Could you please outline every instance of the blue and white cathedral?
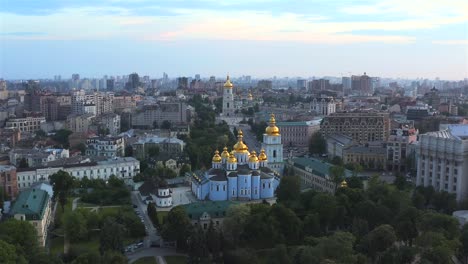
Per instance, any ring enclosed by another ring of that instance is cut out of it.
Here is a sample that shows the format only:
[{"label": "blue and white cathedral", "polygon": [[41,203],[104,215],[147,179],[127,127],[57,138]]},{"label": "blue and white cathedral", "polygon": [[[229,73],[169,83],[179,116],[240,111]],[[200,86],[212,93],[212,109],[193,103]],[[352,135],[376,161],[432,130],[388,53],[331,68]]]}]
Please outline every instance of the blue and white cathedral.
[{"label": "blue and white cathedral", "polygon": [[217,149],[212,159],[212,168],[204,172],[192,173],[191,186],[193,194],[200,200],[210,200],[214,201],[231,200],[255,200],[273,198],[280,181],[279,177],[283,169],[283,147],[281,143],[281,137],[279,129],[276,125],[275,116],[271,114],[269,125],[266,129],[263,138],[262,148],[258,156],[255,150],[249,152],[249,148],[243,141],[243,132],[239,128],[238,135],[238,141],[233,147],[231,153],[225,146],[221,155]]}]

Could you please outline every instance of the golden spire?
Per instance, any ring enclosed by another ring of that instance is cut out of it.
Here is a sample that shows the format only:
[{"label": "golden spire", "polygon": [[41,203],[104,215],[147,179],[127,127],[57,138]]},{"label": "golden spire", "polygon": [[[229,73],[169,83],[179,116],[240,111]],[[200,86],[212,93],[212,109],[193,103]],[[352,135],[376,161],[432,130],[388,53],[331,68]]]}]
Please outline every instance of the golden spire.
[{"label": "golden spire", "polygon": [[214,162],[218,163],[222,161],[222,159],[220,155],[219,156],[219,151],[217,150],[216,149],[215,154],[212,159],[212,162]]},{"label": "golden spire", "polygon": [[345,179],[340,183],[340,186],[338,187],[342,188],[346,188],[347,187],[347,183]]},{"label": "golden spire", "polygon": [[280,134],[279,128],[276,125],[275,115],[272,113],[270,116],[269,125],[266,129],[265,131],[267,135],[274,136],[279,136]]},{"label": "golden spire", "polygon": [[237,160],[235,156],[234,157],[234,152],[232,151],[229,156],[228,163],[237,163]]},{"label": "golden spire", "polygon": [[243,132],[240,128],[238,131],[238,141],[233,147],[234,151],[237,153],[248,153],[248,147],[243,141]]},{"label": "golden spire", "polygon": [[230,80],[229,73],[227,76],[226,82],[224,84],[224,88],[233,88],[233,85]]},{"label": "golden spire", "polygon": [[259,161],[267,161],[267,155],[265,154],[265,150],[262,148],[260,153],[258,157]]},{"label": "golden spire", "polygon": [[258,162],[259,160],[256,154],[256,153],[255,149],[254,152],[253,150],[249,158],[249,162]]},{"label": "golden spire", "polygon": [[229,153],[227,148],[226,145],[223,149],[223,152],[221,153],[221,157],[227,159],[229,158]]}]

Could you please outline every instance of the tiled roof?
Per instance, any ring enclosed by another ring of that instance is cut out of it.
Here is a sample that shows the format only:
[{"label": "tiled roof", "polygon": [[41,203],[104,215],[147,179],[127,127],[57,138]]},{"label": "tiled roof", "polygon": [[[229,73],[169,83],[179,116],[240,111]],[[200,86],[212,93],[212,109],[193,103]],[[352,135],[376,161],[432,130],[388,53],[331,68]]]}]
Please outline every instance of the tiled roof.
[{"label": "tiled roof", "polygon": [[11,215],[19,214],[23,214],[26,216],[26,220],[38,220],[42,219],[48,204],[50,200],[50,198],[47,192],[43,190],[32,188],[33,189],[26,190],[20,193],[13,206],[10,212]]},{"label": "tiled roof", "polygon": [[204,201],[202,202],[197,202],[189,204],[182,205],[190,219],[194,220],[198,220],[205,212],[209,214],[211,218],[222,218],[226,216],[228,208],[233,205],[238,204],[240,202],[232,201]]},{"label": "tiled roof", "polygon": [[[298,158],[293,158],[293,160],[294,166],[298,167],[304,170],[307,168],[313,171],[311,172],[318,176],[324,177],[329,174],[329,169],[335,165],[316,159],[312,158],[308,158],[300,157]],[[346,177],[350,177],[352,174],[352,172],[348,170],[345,170],[345,173]]]}]

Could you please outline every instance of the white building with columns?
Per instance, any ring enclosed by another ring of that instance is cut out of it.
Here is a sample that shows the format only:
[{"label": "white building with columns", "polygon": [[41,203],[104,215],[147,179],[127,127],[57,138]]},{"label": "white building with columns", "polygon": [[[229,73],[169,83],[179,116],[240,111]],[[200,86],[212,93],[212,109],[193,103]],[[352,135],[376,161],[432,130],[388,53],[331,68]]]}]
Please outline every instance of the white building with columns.
[{"label": "white building with columns", "polygon": [[468,125],[449,125],[447,129],[441,131],[425,133],[421,135],[416,149],[417,165],[417,174],[416,185],[421,186],[433,186],[436,191],[445,191],[455,194],[458,201],[464,200],[468,198]]}]

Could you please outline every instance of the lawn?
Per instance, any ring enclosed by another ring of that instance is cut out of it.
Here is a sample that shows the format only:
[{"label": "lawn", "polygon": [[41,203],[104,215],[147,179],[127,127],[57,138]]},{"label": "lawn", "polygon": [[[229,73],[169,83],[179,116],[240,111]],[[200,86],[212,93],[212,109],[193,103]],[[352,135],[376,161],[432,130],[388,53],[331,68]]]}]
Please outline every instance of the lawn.
[{"label": "lawn", "polygon": [[186,264],[187,262],[187,257],[183,256],[166,256],[164,257],[167,263],[168,264]]},{"label": "lawn", "polygon": [[141,258],[134,262],[132,263],[137,264],[157,264],[156,259],[155,257],[151,256],[149,257],[145,257]]},{"label": "lawn", "polygon": [[168,211],[159,211],[157,212],[159,223],[162,225],[164,223],[164,219],[167,217]]}]

